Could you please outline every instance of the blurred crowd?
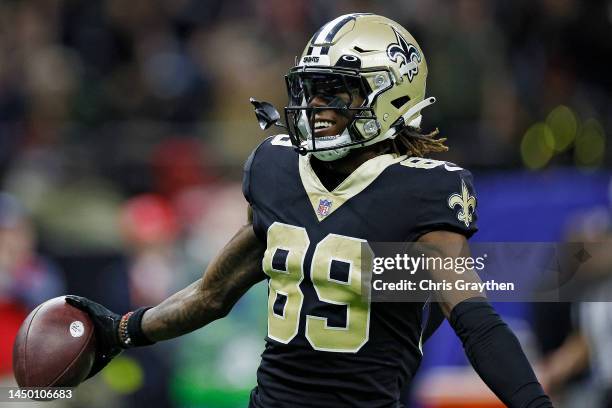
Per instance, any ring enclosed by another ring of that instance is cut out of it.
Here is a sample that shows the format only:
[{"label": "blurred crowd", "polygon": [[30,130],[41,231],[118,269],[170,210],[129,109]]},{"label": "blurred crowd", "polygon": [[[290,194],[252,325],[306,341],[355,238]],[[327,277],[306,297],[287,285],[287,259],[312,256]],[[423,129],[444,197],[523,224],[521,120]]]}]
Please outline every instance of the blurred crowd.
[{"label": "blurred crowd", "polygon": [[[68,292],[86,295],[119,312],[158,302],[197,277],[211,258],[246,218],[246,204],[240,193],[241,164],[263,137],[247,100],[253,96],[282,108],[286,103],[284,76],[319,26],[341,14],[366,11],[389,16],[405,26],[418,39],[429,64],[428,92],[439,101],[425,113],[423,128],[439,128],[451,150],[439,157],[475,170],[576,168],[580,173],[604,169],[612,162],[605,133],[612,123],[612,68],[607,56],[612,55],[612,1],[545,0],[517,1],[459,0],[377,1],[359,0],[238,0],[230,2],[219,0],[55,0],[33,1],[0,1],[0,317],[0,378],[10,372],[10,348],[19,323],[37,303]],[[220,322],[203,336],[189,337],[190,348],[173,344],[126,356],[103,381],[120,396],[139,392],[138,401],[149,406],[165,406],[180,400],[185,405],[196,405],[204,398],[213,406],[231,406],[232,398],[251,387],[265,328],[265,316],[249,304],[265,304],[265,288],[259,288],[227,322]],[[242,332],[235,341],[227,341],[229,334]],[[247,335],[255,326],[262,335]]]},{"label": "blurred crowd", "polygon": [[[522,166],[541,167],[549,163],[600,166],[603,162],[602,146],[581,148],[580,136],[585,124],[588,142],[610,125],[610,64],[605,57],[612,52],[609,1],[546,0],[532,1],[441,0],[429,1],[323,1],[239,0],[234,2],[181,0],[93,1],[49,0],[41,2],[3,1],[0,10],[0,176],[31,159],[48,169],[54,165],[73,174],[94,174],[112,182],[126,194],[153,188],[150,166],[162,142],[169,139],[192,140],[206,153],[206,166],[238,175],[234,169],[262,137],[250,113],[249,96],[256,96],[282,107],[287,102],[283,77],[314,31],[327,21],[345,12],[370,11],[392,17],[412,31],[424,50],[430,66],[429,93],[438,98],[438,105],[427,112],[425,126],[439,127],[451,145],[450,157],[467,166]],[[538,123],[546,124],[539,137],[542,146],[531,146],[549,159],[531,162],[529,152],[531,137],[525,137],[529,128]],[[558,122],[574,129],[570,134],[556,134]]]}]

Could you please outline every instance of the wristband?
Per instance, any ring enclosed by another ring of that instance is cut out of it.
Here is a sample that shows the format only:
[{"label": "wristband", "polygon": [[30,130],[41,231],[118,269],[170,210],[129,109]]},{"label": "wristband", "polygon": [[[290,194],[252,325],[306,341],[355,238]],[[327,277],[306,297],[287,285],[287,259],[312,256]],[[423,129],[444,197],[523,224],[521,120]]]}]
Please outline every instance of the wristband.
[{"label": "wristband", "polygon": [[143,314],[152,307],[143,307],[128,313],[122,316],[119,326],[119,337],[122,347],[127,348],[151,345],[155,343],[147,338],[144,333],[141,326]]}]

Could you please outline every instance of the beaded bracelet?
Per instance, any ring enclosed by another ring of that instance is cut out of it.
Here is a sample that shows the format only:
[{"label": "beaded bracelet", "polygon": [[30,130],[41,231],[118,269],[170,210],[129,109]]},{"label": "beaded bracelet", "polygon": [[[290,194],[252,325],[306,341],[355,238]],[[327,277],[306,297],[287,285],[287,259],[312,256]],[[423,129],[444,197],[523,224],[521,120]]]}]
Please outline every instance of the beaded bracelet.
[{"label": "beaded bracelet", "polygon": [[128,328],[128,324],[130,316],[135,312],[129,312],[122,316],[122,317],[120,321],[119,328],[119,338],[124,347],[126,347],[126,348],[131,346],[132,341],[129,335]]},{"label": "beaded bracelet", "polygon": [[123,348],[129,348],[150,345],[155,343],[147,338],[142,329],[141,325],[144,314],[151,307],[142,307],[134,311],[129,312],[122,316],[119,324],[118,331],[119,342]]}]

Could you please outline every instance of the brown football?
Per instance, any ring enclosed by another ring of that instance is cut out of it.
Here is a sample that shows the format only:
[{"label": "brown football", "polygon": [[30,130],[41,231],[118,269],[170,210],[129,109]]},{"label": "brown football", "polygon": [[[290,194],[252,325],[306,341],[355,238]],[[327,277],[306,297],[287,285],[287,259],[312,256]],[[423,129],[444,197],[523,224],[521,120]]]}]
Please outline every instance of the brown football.
[{"label": "brown football", "polygon": [[46,301],[31,312],[22,324],[16,338],[13,351],[13,366],[15,378],[20,387],[74,387],[86,378],[94,362],[95,348],[94,326],[86,313],[66,303],[62,296]]}]

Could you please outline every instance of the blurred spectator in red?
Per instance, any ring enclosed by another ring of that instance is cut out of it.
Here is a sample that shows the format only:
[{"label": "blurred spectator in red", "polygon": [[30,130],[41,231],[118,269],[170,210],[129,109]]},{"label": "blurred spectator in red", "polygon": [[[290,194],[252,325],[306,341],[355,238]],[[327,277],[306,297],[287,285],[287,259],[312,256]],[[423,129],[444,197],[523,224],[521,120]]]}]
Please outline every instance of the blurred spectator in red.
[{"label": "blurred spectator in red", "polygon": [[155,186],[158,191],[167,197],[171,197],[183,190],[189,188],[196,186],[204,186],[208,185],[216,179],[215,175],[213,171],[214,164],[211,158],[207,156],[203,145],[200,141],[193,139],[182,139],[174,138],[163,141],[154,149],[152,159],[152,164],[155,177]]},{"label": "blurred spectator in red", "polygon": [[0,192],[0,322],[0,378],[11,372],[12,362],[12,347],[17,331],[28,311],[49,298],[58,296],[64,292],[64,280],[62,275],[55,266],[43,257],[36,253],[36,236],[25,209],[13,196]]},{"label": "blurred spectator in red", "polygon": [[[158,304],[183,285],[181,257],[177,253],[176,247],[179,229],[174,209],[166,199],[161,196],[153,194],[142,194],[132,198],[125,203],[120,214],[121,231],[125,241],[127,256],[107,271],[112,276],[127,276],[129,295],[129,309],[134,309],[142,306]],[[173,368],[174,342],[165,342],[154,347],[130,350],[129,355],[135,358],[144,373],[142,385],[127,397],[129,406],[148,406],[152,407],[171,406],[169,391],[169,381]],[[117,299],[116,302],[124,302],[128,299]]]},{"label": "blurred spectator in red", "polygon": [[175,213],[168,201],[162,197],[152,194],[143,194],[127,201],[121,212],[121,225],[123,234],[126,240],[130,259],[127,266],[131,301],[133,308],[148,304],[156,304],[165,299],[172,291],[173,287],[172,283],[174,275],[179,272],[174,264],[176,259],[174,245],[178,235],[178,225]]}]

